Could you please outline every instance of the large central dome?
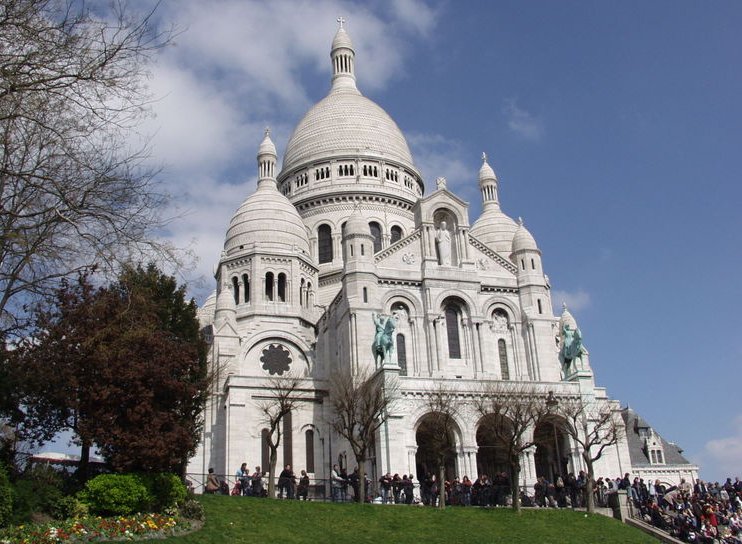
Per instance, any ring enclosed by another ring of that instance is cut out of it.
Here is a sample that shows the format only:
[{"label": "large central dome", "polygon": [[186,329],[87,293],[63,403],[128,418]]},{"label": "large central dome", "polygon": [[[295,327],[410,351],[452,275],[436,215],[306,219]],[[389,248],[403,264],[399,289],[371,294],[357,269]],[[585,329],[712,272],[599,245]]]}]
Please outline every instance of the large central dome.
[{"label": "large central dome", "polygon": [[286,147],[279,183],[286,176],[316,162],[337,159],[374,159],[395,164],[409,171],[419,178],[406,140],[396,123],[379,105],[362,95],[356,86],[355,75],[355,55],[352,43],[346,31],[341,27],[333,40],[331,54],[333,69],[332,85],[328,95],[310,109],[296,127]]},{"label": "large central dome", "polygon": [[351,155],[357,156],[372,155],[395,161],[409,167],[413,167],[413,160],[407,143],[402,133],[394,121],[381,107],[358,92],[353,92],[349,89],[335,90],[309,110],[297,126],[287,145],[283,162],[283,171],[289,171],[294,167],[316,159],[323,159],[330,156]]}]

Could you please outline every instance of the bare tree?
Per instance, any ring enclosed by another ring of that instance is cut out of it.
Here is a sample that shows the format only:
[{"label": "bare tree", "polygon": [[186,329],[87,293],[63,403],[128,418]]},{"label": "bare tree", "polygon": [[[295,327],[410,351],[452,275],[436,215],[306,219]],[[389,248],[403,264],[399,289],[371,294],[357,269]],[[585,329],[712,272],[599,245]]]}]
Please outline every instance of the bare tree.
[{"label": "bare tree", "polygon": [[463,405],[456,391],[440,382],[437,387],[427,392],[426,407],[428,411],[421,426],[421,430],[425,435],[425,441],[430,449],[429,453],[435,458],[438,470],[439,508],[445,508],[445,478],[446,460],[456,455],[456,433],[458,426],[456,419],[460,415]]},{"label": "bare tree", "polygon": [[594,464],[602,455],[605,449],[617,443],[625,433],[625,429],[622,419],[613,409],[610,402],[580,398],[559,399],[557,412],[568,421],[565,430],[578,446],[587,471],[586,494],[587,512],[594,512],[595,507],[593,491],[594,483]]},{"label": "bare tree", "polygon": [[531,385],[520,383],[509,384],[489,382],[483,386],[482,393],[475,401],[476,410],[482,418],[483,431],[489,434],[506,452],[511,474],[510,480],[512,497],[512,508],[516,511],[520,510],[519,480],[521,467],[520,462],[522,454],[535,444],[532,429],[546,412],[545,399]]},{"label": "bare tree", "polygon": [[398,383],[394,381],[385,383],[383,374],[379,373],[371,374],[365,370],[353,375],[348,371],[342,371],[333,375],[330,381],[329,398],[332,414],[329,422],[334,431],[348,441],[353,452],[359,471],[359,492],[356,500],[362,503],[366,493],[365,486],[365,465],[376,434],[389,417],[391,408],[397,397]]},{"label": "bare tree", "polygon": [[275,498],[275,475],[277,460],[277,453],[283,434],[282,426],[285,418],[297,405],[300,401],[299,390],[301,379],[294,376],[289,375],[285,376],[277,376],[269,379],[265,388],[270,391],[268,397],[259,401],[258,407],[262,415],[263,423],[267,425],[268,432],[266,439],[269,450],[269,466],[268,497]]},{"label": "bare tree", "polygon": [[136,143],[138,126],[147,112],[150,98],[144,84],[149,56],[169,41],[169,33],[158,33],[152,22],[152,12],[136,19],[123,11],[122,4],[114,2],[112,11],[100,17],[91,13],[83,0],[0,0],[0,240],[0,333],[11,333],[24,327],[29,302],[52,291],[55,281],[94,266],[105,271],[116,271],[119,263],[174,256],[168,246],[156,240],[155,231],[164,224],[162,207],[167,198],[155,188],[153,171],[144,165],[148,155],[146,143]]}]

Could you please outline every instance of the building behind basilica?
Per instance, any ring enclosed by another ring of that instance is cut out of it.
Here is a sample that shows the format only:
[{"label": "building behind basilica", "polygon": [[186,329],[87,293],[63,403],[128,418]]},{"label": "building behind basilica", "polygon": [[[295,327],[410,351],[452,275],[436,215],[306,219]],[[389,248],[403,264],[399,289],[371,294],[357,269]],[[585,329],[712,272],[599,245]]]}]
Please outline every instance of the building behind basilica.
[{"label": "building behind basilica", "polygon": [[[596,476],[614,477],[639,470],[644,477],[671,482],[697,477],[697,469],[634,414],[623,410],[595,381],[587,350],[577,342],[577,357],[563,365],[566,336],[579,335],[577,323],[566,307],[560,317],[553,315],[550,284],[543,267],[541,250],[522,221],[515,221],[501,210],[497,176],[484,157],[478,176],[483,212],[470,224],[468,204],[450,191],[441,177],[428,194],[403,134],[385,110],[361,94],[356,85],[354,47],[342,23],[331,45],[332,89],[300,120],[287,145],[279,172],[277,151],[267,131],[258,151],[258,187],[232,216],[221,257],[215,269],[216,290],[200,310],[201,321],[211,340],[210,362],[218,375],[206,414],[202,443],[188,470],[200,476],[212,466],[218,474],[232,474],[242,462],[267,469],[268,462],[259,403],[272,395],[267,383],[272,376],[302,375],[302,400],[286,421],[277,465],[291,464],[297,470],[305,468],[313,478],[326,479],[333,464],[354,466],[350,447],[329,429],[328,378],[341,370],[379,372],[385,379],[398,377],[399,398],[387,423],[380,429],[367,469],[371,477],[388,472],[421,475],[433,468],[421,429],[428,415],[427,395],[441,384],[466,399],[481,394],[483,383],[494,387],[525,383],[533,395],[578,400],[611,409],[628,433],[596,463]],[[556,417],[542,420],[531,431],[537,444],[522,455],[521,485],[532,486],[539,475],[548,479],[584,468],[580,452]],[[455,425],[456,456],[450,460],[449,477],[507,470],[502,455],[492,445],[473,410],[463,410]],[[379,315],[395,324],[388,331],[395,345],[386,360],[375,360],[372,350]]]}]

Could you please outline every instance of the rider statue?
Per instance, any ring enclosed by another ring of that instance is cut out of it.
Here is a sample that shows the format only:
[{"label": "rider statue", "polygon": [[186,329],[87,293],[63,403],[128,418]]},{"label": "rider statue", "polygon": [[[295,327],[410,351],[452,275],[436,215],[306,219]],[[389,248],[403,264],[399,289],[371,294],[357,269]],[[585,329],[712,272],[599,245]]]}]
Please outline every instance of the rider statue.
[{"label": "rider statue", "polygon": [[560,328],[559,335],[557,339],[559,346],[559,358],[564,375],[567,376],[573,368],[575,370],[580,370],[582,366],[582,357],[586,352],[582,342],[582,334],[576,322],[572,316],[568,311],[565,304],[563,304],[564,309],[560,323]]},{"label": "rider statue", "polygon": [[373,313],[372,318],[374,322],[376,330],[372,348],[375,364],[378,368],[380,359],[381,365],[391,364],[394,350],[394,341],[393,334],[396,327],[396,319],[394,315],[389,316]]}]

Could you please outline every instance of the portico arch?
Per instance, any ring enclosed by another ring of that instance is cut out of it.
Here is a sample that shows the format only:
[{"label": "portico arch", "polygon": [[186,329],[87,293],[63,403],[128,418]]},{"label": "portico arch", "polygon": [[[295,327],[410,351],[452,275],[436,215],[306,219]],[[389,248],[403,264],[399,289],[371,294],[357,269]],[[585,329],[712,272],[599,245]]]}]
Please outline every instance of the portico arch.
[{"label": "portico arch", "polygon": [[417,477],[421,480],[429,474],[438,476],[440,459],[442,458],[445,469],[445,479],[452,479],[457,473],[456,461],[457,457],[457,437],[461,433],[450,423],[446,423],[447,418],[445,414],[433,413],[428,413],[421,418],[416,429],[416,442],[417,446],[416,463]]},{"label": "portico arch", "polygon": [[483,417],[479,422],[476,433],[476,438],[478,450],[476,454],[478,475],[485,474],[491,477],[496,474],[505,472],[509,478],[513,477],[509,461],[508,444],[507,438],[512,434],[512,422],[506,418],[492,414]]},{"label": "portico arch", "polygon": [[568,436],[565,430],[567,423],[563,418],[551,415],[541,419],[534,429],[534,440],[536,447],[534,458],[536,473],[537,477],[544,476],[549,482],[555,482],[558,475],[563,478],[567,475],[570,455],[570,448]]}]

